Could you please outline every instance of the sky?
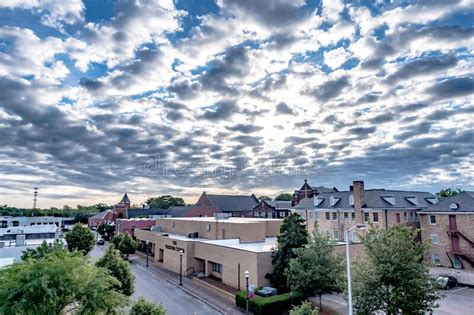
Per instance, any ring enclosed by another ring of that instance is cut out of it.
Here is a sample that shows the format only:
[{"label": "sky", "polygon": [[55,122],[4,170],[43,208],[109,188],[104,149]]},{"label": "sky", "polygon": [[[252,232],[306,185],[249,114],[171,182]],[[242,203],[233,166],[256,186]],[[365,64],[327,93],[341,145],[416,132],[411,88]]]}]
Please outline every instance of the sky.
[{"label": "sky", "polygon": [[446,186],[474,190],[474,80],[473,67],[474,9],[470,1],[438,0],[420,1],[208,0],[67,0],[1,0],[0,5],[0,203],[20,207],[32,207],[33,187],[39,187],[38,207],[118,202],[125,191],[136,205],[153,195],[173,194],[193,203],[201,192],[270,195],[297,190],[306,178],[312,186],[326,186],[346,190],[353,180],[365,180],[366,187],[435,192]]}]

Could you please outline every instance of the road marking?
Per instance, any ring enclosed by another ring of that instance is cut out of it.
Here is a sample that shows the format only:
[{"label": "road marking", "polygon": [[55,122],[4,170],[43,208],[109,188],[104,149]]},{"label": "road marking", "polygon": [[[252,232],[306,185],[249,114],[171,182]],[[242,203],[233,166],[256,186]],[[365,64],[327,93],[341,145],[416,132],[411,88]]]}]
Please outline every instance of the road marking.
[{"label": "road marking", "polygon": [[463,287],[453,290],[452,290],[449,292],[455,293],[465,289],[467,289],[467,287]]},{"label": "road marking", "polygon": [[325,299],[339,304],[342,305],[347,306],[347,303],[345,303],[332,299],[328,297],[323,297],[323,301]]}]

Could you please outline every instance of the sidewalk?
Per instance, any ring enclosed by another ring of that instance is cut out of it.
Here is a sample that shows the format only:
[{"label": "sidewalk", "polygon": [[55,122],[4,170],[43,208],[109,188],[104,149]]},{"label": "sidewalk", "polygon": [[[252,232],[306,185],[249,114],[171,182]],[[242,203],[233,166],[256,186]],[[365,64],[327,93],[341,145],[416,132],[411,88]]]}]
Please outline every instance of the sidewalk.
[{"label": "sidewalk", "polygon": [[[205,303],[223,314],[236,315],[240,315],[244,313],[233,304],[210,291],[197,285],[190,279],[183,276],[182,281],[183,285],[179,287],[179,275],[175,273],[160,267],[153,259],[149,258],[149,268],[153,273],[174,285],[180,288],[189,294]],[[137,251],[134,255],[130,256],[130,261],[145,267],[146,264],[146,255]]]}]

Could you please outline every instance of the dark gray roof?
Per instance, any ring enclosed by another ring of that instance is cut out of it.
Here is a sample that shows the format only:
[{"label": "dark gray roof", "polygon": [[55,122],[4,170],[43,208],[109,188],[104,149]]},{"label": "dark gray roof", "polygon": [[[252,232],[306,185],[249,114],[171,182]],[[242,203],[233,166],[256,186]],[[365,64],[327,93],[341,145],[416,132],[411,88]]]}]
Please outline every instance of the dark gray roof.
[{"label": "dark gray roof", "polygon": [[[462,192],[457,195],[452,197],[446,198],[422,211],[423,212],[451,212],[455,213],[462,212],[474,212],[474,192]],[[455,204],[457,207],[457,209],[451,209],[451,204]]]},{"label": "dark gray roof", "polygon": [[167,214],[172,216],[173,217],[183,217],[185,216],[187,212],[192,206],[172,206],[168,209]]},{"label": "dark gray roof", "polygon": [[128,197],[127,193],[125,193],[121,201],[119,202],[122,203],[130,203],[129,197]]},{"label": "dark gray roof", "polygon": [[272,201],[265,200],[264,202],[271,206],[272,207],[276,209],[274,210],[279,210],[290,209],[292,204],[291,201],[280,201],[270,200]]},{"label": "dark gray roof", "polygon": [[148,217],[151,215],[166,215],[167,210],[169,209],[153,208],[146,209],[142,208],[131,208],[127,210],[128,214],[128,218]]},{"label": "dark gray roof", "polygon": [[213,195],[207,194],[208,199],[210,200],[213,205],[223,212],[231,212],[250,211],[258,204],[259,200],[253,195],[248,196],[236,195]]},{"label": "dark gray roof", "polygon": [[[370,208],[397,209],[401,208],[422,209],[431,206],[432,204],[428,199],[436,202],[435,196],[429,192],[405,191],[378,189],[370,189],[364,191],[363,208]],[[293,209],[309,209],[318,208],[322,209],[337,208],[353,208],[349,200],[349,196],[353,195],[353,191],[339,191],[341,192],[321,193],[316,196],[320,201],[315,207],[314,202],[314,198],[303,198],[298,204],[293,207]],[[333,205],[331,205],[331,197],[334,197],[337,202]],[[393,197],[395,201],[394,205],[387,201],[392,197]]]},{"label": "dark gray roof", "polygon": [[111,210],[105,210],[103,211],[98,213],[91,217],[89,218],[92,219],[103,219],[107,212]]}]

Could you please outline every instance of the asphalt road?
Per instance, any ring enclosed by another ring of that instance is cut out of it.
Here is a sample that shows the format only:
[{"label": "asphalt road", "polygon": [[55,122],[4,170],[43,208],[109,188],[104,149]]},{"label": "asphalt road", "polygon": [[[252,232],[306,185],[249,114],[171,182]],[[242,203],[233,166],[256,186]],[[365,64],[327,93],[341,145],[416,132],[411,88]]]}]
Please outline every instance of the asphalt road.
[{"label": "asphalt road", "polygon": [[439,308],[435,310],[433,314],[438,315],[446,315],[469,314],[473,314],[474,306],[474,288],[466,287],[456,287],[449,290],[442,290],[441,293],[446,296],[439,301]]},{"label": "asphalt road", "polygon": [[[145,267],[132,263],[131,266],[133,272],[136,278],[135,281],[135,291],[132,296],[132,300],[136,300],[140,297],[144,297],[147,301],[151,301],[161,303],[165,306],[169,315],[186,315],[184,314],[208,315],[221,314],[208,305],[188,294],[176,286],[155,274]],[[92,262],[94,262],[103,255],[107,247],[106,244],[102,246],[96,246],[90,254]]]}]

